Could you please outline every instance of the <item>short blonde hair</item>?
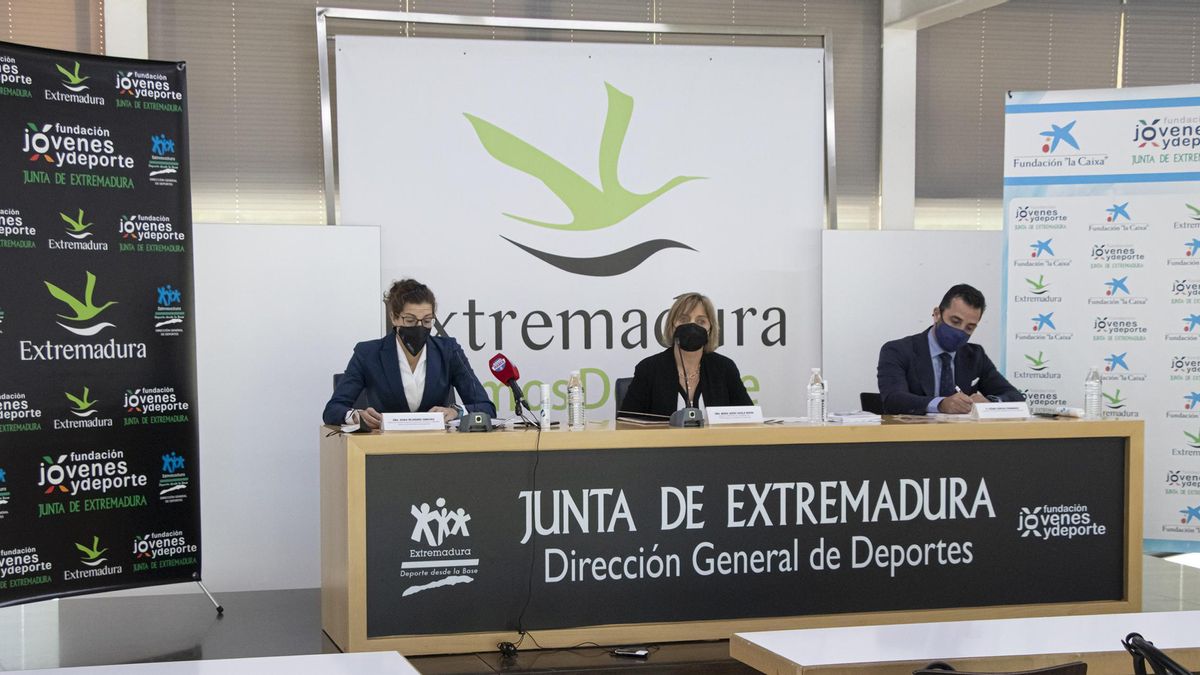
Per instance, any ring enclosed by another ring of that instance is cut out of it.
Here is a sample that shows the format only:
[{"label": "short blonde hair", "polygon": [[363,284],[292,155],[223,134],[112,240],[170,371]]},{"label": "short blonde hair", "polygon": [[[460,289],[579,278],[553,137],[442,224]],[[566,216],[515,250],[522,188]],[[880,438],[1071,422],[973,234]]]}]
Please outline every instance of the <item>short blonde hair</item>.
[{"label": "short blonde hair", "polygon": [[703,352],[708,353],[715,351],[719,345],[720,339],[720,328],[718,316],[712,302],[708,297],[696,292],[687,292],[676,297],[666,317],[662,332],[661,344],[665,347],[673,346],[676,326],[677,321],[690,315],[698,304],[702,305],[709,320],[708,339]]}]

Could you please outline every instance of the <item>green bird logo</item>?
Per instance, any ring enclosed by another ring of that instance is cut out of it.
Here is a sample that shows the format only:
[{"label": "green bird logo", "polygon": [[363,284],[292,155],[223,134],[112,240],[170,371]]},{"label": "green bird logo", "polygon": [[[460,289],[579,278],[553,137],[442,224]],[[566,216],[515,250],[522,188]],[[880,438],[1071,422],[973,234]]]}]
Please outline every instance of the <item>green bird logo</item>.
[{"label": "green bird logo", "polygon": [[1045,282],[1044,275],[1040,275],[1037,281],[1027,278],[1025,280],[1030,286],[1031,292],[1035,295],[1042,295],[1048,292],[1048,282]]},{"label": "green bird logo", "polygon": [[1039,372],[1048,368],[1046,364],[1049,360],[1043,357],[1043,352],[1039,352],[1036,358],[1026,353],[1025,357],[1030,363],[1030,369]]},{"label": "green bird logo", "polygon": [[75,547],[85,555],[81,560],[84,564],[93,567],[103,563],[106,559],[100,557],[108,550],[105,548],[101,549],[98,536],[94,536],[91,548],[79,543],[75,543]]},{"label": "green bird logo", "polygon": [[[86,271],[86,283],[84,291],[84,299],[81,301],[63,289],[48,281],[44,282],[49,292],[52,296],[65,304],[74,312],[74,316],[58,314],[59,318],[75,322],[86,322],[96,318],[102,312],[117,302],[110,301],[101,306],[95,306],[93,299],[96,282],[95,274]],[[106,322],[87,327],[77,328],[59,322],[58,324],[65,329],[78,335],[91,336],[106,328],[116,326]]]},{"label": "green bird logo", "polygon": [[1192,212],[1191,219],[1195,221],[1200,221],[1200,209],[1190,204],[1185,203],[1186,207]]},{"label": "green bird logo", "polygon": [[82,83],[90,77],[79,75],[80,65],[77,60],[74,64],[74,71],[68,70],[64,66],[56,64],[56,68],[66,78],[63,82],[64,87],[74,92],[80,92],[89,88]]},{"label": "green bird logo", "polygon": [[70,411],[76,416],[85,418],[94,415],[97,411],[92,407],[98,402],[93,400],[89,400],[90,394],[89,388],[85,386],[81,397],[78,397],[68,392],[64,392],[65,397],[74,404],[74,408]]},{"label": "green bird logo", "polygon": [[1200,448],[1200,430],[1195,434],[1190,433],[1186,431],[1183,431],[1184,435],[1188,438],[1188,445],[1194,448]]},{"label": "green bird logo", "polygon": [[1118,410],[1125,407],[1124,400],[1120,395],[1120,390],[1118,389],[1112,394],[1102,393],[1103,397],[1109,402],[1105,404],[1109,409]]},{"label": "green bird logo", "polygon": [[[567,207],[572,217],[569,222],[555,223],[507,212],[502,215],[520,222],[554,230],[575,232],[599,230],[615,225],[668,192],[685,183],[706,178],[702,176],[678,175],[668,180],[655,190],[643,193],[630,190],[622,184],[618,172],[620,156],[633,113],[634,98],[606,82],[607,111],[598,151],[599,185],[594,184],[561,162],[526,141],[490,122],[470,113],[463,113],[487,153],[499,162],[539,180]],[[695,249],[676,241],[659,239],[644,242],[617,253],[591,258],[570,258],[538,250],[502,236],[507,241],[550,264],[569,272],[592,276],[612,276],[629,271],[657,252],[669,248]]]},{"label": "green bird logo", "polygon": [[94,224],[85,221],[84,211],[79,208],[77,217],[72,217],[60,212],[60,217],[68,226],[66,230],[67,234],[73,238],[78,239],[83,239],[91,237],[93,233],[85,231]]},{"label": "green bird logo", "polygon": [[560,162],[527,142],[489,122],[469,113],[464,113],[487,152],[502,163],[537,178],[560,199],[573,215],[570,223],[551,223],[509,213],[503,215],[525,223],[558,230],[579,231],[602,229],[616,224],[672,189],[686,182],[705,178],[700,176],[676,176],[649,193],[637,193],[629,190],[621,184],[618,174],[619,157],[632,116],[634,102],[632,97],[606,82],[608,109],[599,149],[599,165],[600,187],[596,186]]}]

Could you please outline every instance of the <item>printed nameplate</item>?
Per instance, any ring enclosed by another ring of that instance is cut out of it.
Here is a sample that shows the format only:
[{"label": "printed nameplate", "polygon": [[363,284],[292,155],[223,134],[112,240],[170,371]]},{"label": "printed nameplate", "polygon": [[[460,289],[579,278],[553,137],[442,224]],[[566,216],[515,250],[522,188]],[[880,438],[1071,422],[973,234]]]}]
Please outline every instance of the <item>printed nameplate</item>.
[{"label": "printed nameplate", "polygon": [[707,425],[734,424],[762,424],[764,420],[761,406],[707,406],[705,412]]},{"label": "printed nameplate", "polygon": [[984,420],[1007,419],[1025,419],[1030,417],[1030,411],[1027,402],[990,402],[986,403],[974,403],[970,416],[975,419]]},{"label": "printed nameplate", "polygon": [[383,413],[383,431],[442,431],[445,427],[445,416],[441,413],[433,412],[425,413]]}]

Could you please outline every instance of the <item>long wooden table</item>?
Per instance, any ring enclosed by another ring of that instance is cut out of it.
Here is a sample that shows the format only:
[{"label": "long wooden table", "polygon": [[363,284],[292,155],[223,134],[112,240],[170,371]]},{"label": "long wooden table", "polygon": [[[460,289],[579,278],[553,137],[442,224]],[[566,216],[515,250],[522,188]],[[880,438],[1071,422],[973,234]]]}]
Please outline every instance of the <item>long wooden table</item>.
[{"label": "long wooden table", "polygon": [[[735,632],[821,627],[1140,611],[1143,455],[1141,421],[1038,420],[1015,422],[900,423],[865,426],[740,426],[687,429],[604,427],[581,432],[419,432],[343,435],[321,428],[322,628],[343,651],[396,650],[408,655],[489,650],[527,629],[545,647],[730,638]],[[905,521],[901,495],[916,495],[925,479],[925,512]],[[1037,518],[1054,511],[1053,524],[1081,523],[1080,508],[1091,525],[1070,530],[1039,527]],[[1068,556],[1083,550],[1087,562],[1077,575]],[[971,557],[953,546],[967,536],[976,546]],[[955,518],[933,518],[937,501]],[[841,547],[841,568],[831,568],[834,547]],[[825,508],[826,488],[841,499]],[[654,577],[653,555],[667,562]],[[618,497],[629,497],[622,516]]]},{"label": "long wooden table", "polygon": [[813,629],[735,634],[730,641],[731,656],[765,674],[787,675],[906,675],[935,661],[947,661],[961,672],[1022,672],[1081,660],[1088,665],[1088,675],[1125,675],[1133,671],[1131,656],[1120,643],[1129,633],[1138,632],[1173,659],[1193,671],[1200,667],[1200,636],[1194,628],[1200,621],[1200,611],[1165,612],[1072,616]]}]

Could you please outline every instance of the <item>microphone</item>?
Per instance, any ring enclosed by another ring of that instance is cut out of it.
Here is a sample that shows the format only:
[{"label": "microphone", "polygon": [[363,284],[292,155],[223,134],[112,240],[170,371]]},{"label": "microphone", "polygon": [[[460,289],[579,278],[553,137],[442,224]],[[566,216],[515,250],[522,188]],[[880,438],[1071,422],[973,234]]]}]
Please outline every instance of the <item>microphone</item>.
[{"label": "microphone", "polygon": [[490,370],[499,381],[509,386],[513,393],[516,410],[520,415],[522,405],[528,411],[532,412],[529,407],[517,382],[520,375],[517,367],[502,354],[498,353],[489,360]]}]

